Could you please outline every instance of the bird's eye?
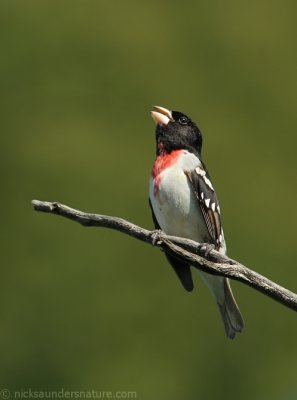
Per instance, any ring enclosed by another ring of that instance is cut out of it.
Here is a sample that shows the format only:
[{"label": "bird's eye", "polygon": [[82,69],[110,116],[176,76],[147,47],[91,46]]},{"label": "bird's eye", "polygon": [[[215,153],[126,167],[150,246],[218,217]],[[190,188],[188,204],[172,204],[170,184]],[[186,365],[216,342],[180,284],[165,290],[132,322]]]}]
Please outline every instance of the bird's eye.
[{"label": "bird's eye", "polygon": [[188,119],[184,116],[183,116],[179,118],[179,123],[182,125],[186,125],[188,123]]}]

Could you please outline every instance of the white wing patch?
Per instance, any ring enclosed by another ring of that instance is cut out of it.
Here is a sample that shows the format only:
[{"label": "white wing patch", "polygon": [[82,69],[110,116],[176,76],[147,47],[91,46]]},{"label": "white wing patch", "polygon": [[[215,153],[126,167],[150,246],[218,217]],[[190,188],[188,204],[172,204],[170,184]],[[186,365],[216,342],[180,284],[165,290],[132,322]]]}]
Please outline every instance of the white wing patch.
[{"label": "white wing patch", "polygon": [[206,175],[206,171],[202,169],[199,167],[198,166],[195,170],[199,176],[200,175],[203,179],[204,181],[211,190],[214,191],[214,189],[211,182],[207,177]]}]

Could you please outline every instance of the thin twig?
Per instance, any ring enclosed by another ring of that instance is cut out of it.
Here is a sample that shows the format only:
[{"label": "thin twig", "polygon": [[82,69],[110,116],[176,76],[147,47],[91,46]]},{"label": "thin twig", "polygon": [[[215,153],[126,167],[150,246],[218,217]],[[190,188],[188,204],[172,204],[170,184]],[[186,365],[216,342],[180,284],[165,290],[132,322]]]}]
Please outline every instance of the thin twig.
[{"label": "thin twig", "polygon": [[87,213],[77,210],[56,202],[52,202],[33,200],[32,203],[34,210],[55,214],[75,221],[86,227],[103,227],[113,229],[160,248],[164,251],[189,263],[198,269],[205,272],[216,275],[221,275],[241,282],[250,286],[293,310],[297,311],[297,295],[250,269],[213,249],[207,244],[200,244],[191,240],[167,235],[161,231],[150,231],[138,226],[118,217]]}]

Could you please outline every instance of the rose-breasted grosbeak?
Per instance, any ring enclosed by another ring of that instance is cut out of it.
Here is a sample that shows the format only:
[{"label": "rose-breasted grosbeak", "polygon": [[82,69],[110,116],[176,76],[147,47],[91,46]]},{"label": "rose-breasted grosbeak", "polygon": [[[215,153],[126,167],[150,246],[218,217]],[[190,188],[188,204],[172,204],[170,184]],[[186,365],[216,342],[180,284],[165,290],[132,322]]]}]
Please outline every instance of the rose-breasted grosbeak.
[{"label": "rose-breasted grosbeak", "polygon": [[[150,183],[149,198],[154,222],[157,229],[161,229],[167,234],[191,239],[198,242],[213,244],[218,251],[226,254],[226,246],[222,229],[219,203],[208,173],[201,159],[202,135],[196,124],[188,116],[176,111],[170,111],[157,105],[151,113],[153,119],[156,123],[156,152],[157,156],[153,168]],[[242,331],[244,323],[238,307],[232,293],[229,280],[223,277],[212,275],[199,271],[202,278],[213,294],[218,305],[224,324],[227,337],[233,339],[237,333]],[[193,283],[190,265],[171,256],[166,254],[168,260],[174,269],[185,289],[189,291],[193,291]]]}]

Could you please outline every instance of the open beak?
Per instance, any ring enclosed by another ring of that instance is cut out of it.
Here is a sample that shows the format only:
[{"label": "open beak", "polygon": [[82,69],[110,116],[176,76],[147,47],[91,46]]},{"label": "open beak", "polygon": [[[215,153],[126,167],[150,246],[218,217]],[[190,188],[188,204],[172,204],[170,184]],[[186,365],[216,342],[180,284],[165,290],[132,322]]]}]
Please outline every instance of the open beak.
[{"label": "open beak", "polygon": [[158,106],[154,106],[154,111],[151,111],[151,115],[153,119],[157,125],[166,125],[170,122],[168,121],[174,121],[172,115],[171,111],[170,111],[165,108]]}]

